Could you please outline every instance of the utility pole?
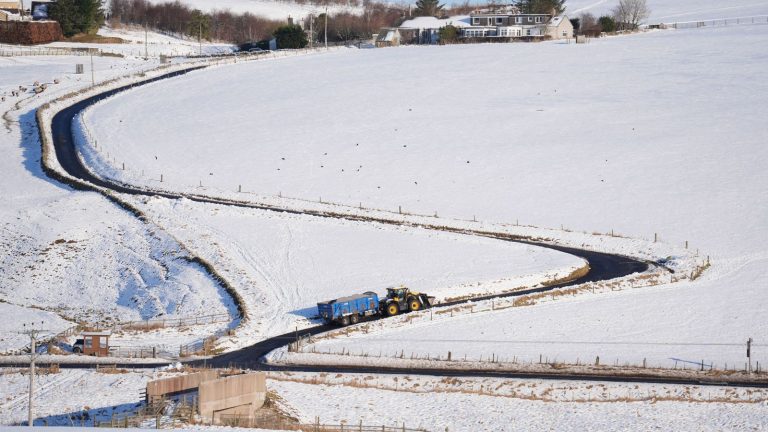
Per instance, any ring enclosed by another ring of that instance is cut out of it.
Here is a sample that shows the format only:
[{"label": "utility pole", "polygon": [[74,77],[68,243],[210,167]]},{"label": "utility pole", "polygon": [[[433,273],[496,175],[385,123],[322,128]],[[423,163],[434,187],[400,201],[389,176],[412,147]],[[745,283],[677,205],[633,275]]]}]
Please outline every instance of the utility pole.
[{"label": "utility pole", "polygon": [[751,356],[751,345],[753,341],[754,340],[750,337],[747,341],[747,350],[746,354],[748,359],[748,373],[750,374],[752,373]]},{"label": "utility pole", "polygon": [[91,52],[90,57],[92,81],[92,86],[95,86],[94,66],[93,59],[93,55]]},{"label": "utility pole", "polygon": [[325,18],[324,39],[326,51],[328,49],[327,32],[327,27],[328,9],[326,5],[325,12]]},{"label": "utility pole", "polygon": [[31,323],[28,329],[27,324],[23,324],[24,329],[21,333],[29,336],[31,341],[30,352],[30,361],[28,407],[28,427],[32,427],[34,419],[33,408],[33,402],[35,383],[35,361],[38,355],[36,351],[37,340],[40,333],[44,332],[47,330],[33,328]]},{"label": "utility pole", "polygon": [[145,60],[149,59],[148,58],[148,50],[147,46],[148,40],[147,33],[147,24],[145,19],[145,26],[144,24],[145,30]]},{"label": "utility pole", "polygon": [[200,21],[199,24],[199,38],[198,36],[199,42],[199,55],[202,56],[202,44],[201,40],[203,39],[201,38],[202,32],[202,21]]},{"label": "utility pole", "polygon": [[311,14],[309,15],[310,25],[310,38],[309,42],[310,44],[310,48],[313,48],[314,33],[313,30],[313,15]]}]

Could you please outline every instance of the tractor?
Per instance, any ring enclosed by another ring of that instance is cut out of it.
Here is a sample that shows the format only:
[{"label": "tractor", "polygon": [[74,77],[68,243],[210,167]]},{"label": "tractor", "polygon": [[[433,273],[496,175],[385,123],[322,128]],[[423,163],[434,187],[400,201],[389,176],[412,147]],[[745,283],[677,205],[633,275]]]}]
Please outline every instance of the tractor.
[{"label": "tractor", "polygon": [[404,286],[387,288],[387,297],[380,302],[381,315],[388,316],[393,316],[403,312],[414,311],[430,308],[435,301],[435,297],[429,297],[427,294],[415,292]]}]

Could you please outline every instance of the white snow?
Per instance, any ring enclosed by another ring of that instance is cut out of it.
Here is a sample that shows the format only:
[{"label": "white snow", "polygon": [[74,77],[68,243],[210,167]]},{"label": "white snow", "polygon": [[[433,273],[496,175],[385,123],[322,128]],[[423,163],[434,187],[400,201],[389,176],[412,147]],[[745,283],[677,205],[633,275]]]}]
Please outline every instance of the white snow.
[{"label": "white snow", "polygon": [[[650,16],[647,23],[672,22],[684,22],[698,20],[706,20],[741,17],[768,15],[768,0],[730,0],[726,1],[674,0],[647,0],[647,4],[650,10]],[[598,16],[602,14],[608,14],[618,4],[618,0],[567,0],[566,5],[566,13],[569,17],[573,18],[584,12],[588,12]]]},{"label": "white snow", "polygon": [[[15,319],[4,321],[1,336],[0,353],[26,348],[29,341],[15,336],[25,322],[44,320],[45,329],[57,332],[70,327],[66,321],[83,320],[96,324],[119,320],[133,320],[158,316],[181,316],[233,311],[232,301],[197,265],[191,265],[183,259],[188,256],[174,239],[155,227],[143,224],[97,194],[76,192],[46,177],[40,167],[40,145],[33,109],[54,98],[90,85],[91,74],[75,75],[75,63],[84,63],[84,57],[67,56],[0,57],[0,92],[6,99],[0,103],[5,128],[0,135],[3,156],[0,167],[5,179],[0,184],[0,296],[3,309]],[[96,56],[94,76],[98,82],[158,66],[157,61],[142,61]],[[37,96],[31,91],[35,81],[48,84],[47,90]],[[20,86],[27,88],[19,97],[10,95]]]},{"label": "white snow", "polygon": [[559,252],[519,244],[461,235],[325,219],[219,206],[205,206],[186,201],[151,199],[141,205],[150,218],[182,241],[190,248],[213,262],[234,284],[245,301],[250,318],[238,332],[239,345],[308,325],[307,318],[317,316],[316,303],[354,293],[373,291],[383,295],[385,287],[403,284],[442,299],[471,294],[488,294],[534,285],[545,281],[564,277],[584,265],[582,260]]},{"label": "white snow", "polygon": [[[405,375],[378,376],[346,374],[343,378],[330,374],[272,374],[267,386],[276,393],[301,421],[312,423],[317,415],[324,423],[337,423],[343,420],[353,427],[361,421],[366,425],[420,427],[433,431],[454,431],[547,430],[570,431],[596,430],[607,431],[658,429],[688,431],[731,430],[758,430],[766,427],[765,406],[766,395],[763,391],[710,387],[667,386],[528,380],[417,377]],[[417,415],[401,407],[419,407]],[[733,402],[716,402],[720,398]],[[731,403],[746,399],[745,403]]]},{"label": "white snow", "polygon": [[[286,20],[290,17],[296,20],[301,19],[311,14],[316,16],[326,11],[326,5],[308,1],[302,4],[288,0],[284,1],[270,0],[182,0],[181,3],[206,12],[217,10],[228,10],[235,13],[249,13],[271,19],[278,20]],[[328,4],[327,8],[329,15],[345,12],[358,14],[362,13],[362,7],[348,4]],[[164,3],[166,0],[150,0],[151,3]]]},{"label": "white snow", "polygon": [[465,27],[470,26],[470,17],[467,15],[459,15],[441,19],[434,17],[416,17],[405,21],[399,26],[405,28],[434,29],[438,29],[450,25],[457,27]]},{"label": "white snow", "polygon": [[[761,48],[768,26],[747,26],[734,29],[664,32],[601,40],[586,47],[555,43],[426,47],[365,51],[342,51],[330,55],[206,71],[116,97],[87,112],[86,122],[116,161],[130,160],[131,169],[106,171],[112,176],[133,183],[191,191],[202,181],[198,193],[227,195],[238,183],[261,192],[347,203],[373,203],[373,207],[445,214],[511,222],[515,219],[588,231],[610,231],[647,238],[658,232],[663,242],[694,247],[713,259],[713,266],[698,283],[618,296],[603,307],[570,306],[554,319],[550,311],[534,312],[541,323],[531,333],[532,340],[543,341],[555,322],[573,322],[557,340],[740,343],[765,331],[759,316],[767,306],[756,281],[765,276],[767,202],[765,169],[768,157],[758,125],[766,115],[766,83],[753,79],[766,67]],[[582,351],[621,351],[621,360],[634,361],[644,355],[666,364],[676,355],[694,361],[732,362],[738,354],[696,347],[676,350],[593,346]],[[476,325],[493,328],[488,347],[529,321],[510,319],[511,312]],[[389,80],[387,64],[409,63],[409,81]],[[516,58],[528,56],[525,69],[516,71],[516,85],[504,84]],[[571,318],[575,316],[606,323],[587,332]],[[254,76],[260,76],[260,86],[230,86]],[[326,70],[327,80],[319,87],[312,78],[317,70]],[[473,79],[480,58],[486,67],[482,80]],[[575,348],[547,348],[572,359]],[[647,315],[656,325],[638,330]],[[281,127],[288,112],[295,128]],[[528,347],[526,355],[538,354],[540,347]],[[478,93],[488,96],[481,105],[476,100]],[[162,169],[166,183],[155,180]],[[259,127],[244,127],[255,118]],[[332,114],[319,116],[317,106]],[[448,351],[439,342],[434,350]],[[432,72],[443,71],[437,81]]]}]

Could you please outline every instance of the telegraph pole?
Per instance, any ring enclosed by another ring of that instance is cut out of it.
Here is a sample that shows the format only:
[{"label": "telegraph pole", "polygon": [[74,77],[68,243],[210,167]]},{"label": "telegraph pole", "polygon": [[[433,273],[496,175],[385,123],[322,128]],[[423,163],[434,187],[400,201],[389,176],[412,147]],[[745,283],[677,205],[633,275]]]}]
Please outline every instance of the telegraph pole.
[{"label": "telegraph pole", "polygon": [[202,56],[202,36],[201,38],[202,32],[202,21],[200,21],[199,24],[199,55]]},{"label": "telegraph pole", "polygon": [[313,15],[311,14],[309,15],[310,23],[310,39],[309,44],[310,42],[310,48],[313,48],[313,41],[314,37],[313,26]]},{"label": "telegraph pole", "polygon": [[148,52],[147,43],[148,39],[147,32],[148,34],[147,27],[146,19],[145,21],[145,60],[149,59],[148,58]]},{"label": "telegraph pole", "polygon": [[748,373],[752,375],[751,355],[751,347],[753,340],[750,336],[747,341],[747,349],[746,353],[748,361]]},{"label": "telegraph pole", "polygon": [[27,324],[23,324],[24,329],[21,333],[29,336],[31,341],[30,352],[30,361],[29,384],[28,415],[28,427],[32,427],[34,419],[33,408],[33,402],[35,383],[35,361],[38,355],[36,352],[37,341],[39,334],[47,330],[33,328],[33,324],[30,324],[27,330]]},{"label": "telegraph pole", "polygon": [[93,55],[91,52],[90,57],[92,81],[92,86],[95,86],[94,66],[93,61]]}]

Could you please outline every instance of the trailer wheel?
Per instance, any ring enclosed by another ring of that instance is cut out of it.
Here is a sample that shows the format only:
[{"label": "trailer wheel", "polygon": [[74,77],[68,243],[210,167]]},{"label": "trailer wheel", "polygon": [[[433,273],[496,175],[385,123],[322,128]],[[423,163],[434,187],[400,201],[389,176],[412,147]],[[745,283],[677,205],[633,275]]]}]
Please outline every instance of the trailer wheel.
[{"label": "trailer wheel", "polygon": [[350,316],[350,321],[353,325],[358,323],[359,321],[359,316],[358,314],[354,314]]},{"label": "trailer wheel", "polygon": [[421,305],[420,301],[417,298],[413,297],[409,300],[409,307],[410,311],[417,311],[420,309]]},{"label": "trailer wheel", "polygon": [[347,326],[350,324],[350,320],[349,316],[343,316],[340,322],[342,326]]},{"label": "trailer wheel", "polygon": [[393,302],[388,305],[386,310],[388,316],[394,316],[398,314],[399,310],[399,309],[398,305],[394,302]]}]

